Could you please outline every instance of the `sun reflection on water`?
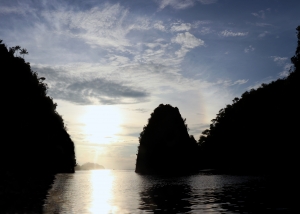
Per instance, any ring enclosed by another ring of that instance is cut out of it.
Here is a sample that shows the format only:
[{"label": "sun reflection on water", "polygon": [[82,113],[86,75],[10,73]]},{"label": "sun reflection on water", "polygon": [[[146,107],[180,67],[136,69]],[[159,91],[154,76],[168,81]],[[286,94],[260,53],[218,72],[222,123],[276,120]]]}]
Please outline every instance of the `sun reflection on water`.
[{"label": "sun reflection on water", "polygon": [[109,170],[96,170],[98,171],[93,171],[91,175],[91,181],[93,188],[91,196],[91,203],[90,212],[93,213],[117,213],[118,209],[118,207],[113,205],[112,202],[114,196],[113,193],[113,188],[114,176],[113,176],[111,171]]}]

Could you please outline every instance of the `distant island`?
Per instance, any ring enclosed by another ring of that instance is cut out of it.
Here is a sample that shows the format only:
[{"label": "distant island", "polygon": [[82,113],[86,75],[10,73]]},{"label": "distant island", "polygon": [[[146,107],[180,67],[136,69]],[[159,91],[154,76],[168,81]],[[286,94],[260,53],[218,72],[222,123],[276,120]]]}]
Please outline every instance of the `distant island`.
[{"label": "distant island", "polygon": [[78,165],[75,167],[75,171],[84,170],[94,170],[105,169],[105,167],[96,163],[92,163],[88,162],[89,163],[86,163],[80,166],[81,165]]}]

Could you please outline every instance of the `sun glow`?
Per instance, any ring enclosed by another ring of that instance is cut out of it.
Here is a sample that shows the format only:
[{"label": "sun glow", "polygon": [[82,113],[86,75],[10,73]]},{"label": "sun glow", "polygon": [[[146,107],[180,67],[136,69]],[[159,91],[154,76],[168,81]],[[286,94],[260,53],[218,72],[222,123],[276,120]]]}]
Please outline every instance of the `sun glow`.
[{"label": "sun glow", "polygon": [[88,143],[103,144],[107,144],[112,142],[116,140],[116,136],[115,135],[121,131],[121,127],[122,117],[121,112],[118,106],[112,106],[109,105],[105,106],[89,106],[85,107],[85,112],[81,117],[79,122],[83,124],[82,128],[86,139]]}]

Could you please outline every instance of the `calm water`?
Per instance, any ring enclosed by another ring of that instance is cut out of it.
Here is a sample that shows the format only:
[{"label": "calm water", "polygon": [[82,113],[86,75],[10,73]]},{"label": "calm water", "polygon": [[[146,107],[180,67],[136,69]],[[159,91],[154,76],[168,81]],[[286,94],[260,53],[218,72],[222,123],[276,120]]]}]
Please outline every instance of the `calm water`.
[{"label": "calm water", "polygon": [[165,177],[138,175],[132,170],[101,170],[97,171],[79,171],[74,174],[58,174],[44,206],[44,213],[119,213],[123,214],[128,213],[287,213],[291,212],[292,198],[291,189],[285,185],[283,181],[270,182],[267,178],[259,176],[248,176],[216,175],[204,173],[200,173],[196,175],[177,177]]}]

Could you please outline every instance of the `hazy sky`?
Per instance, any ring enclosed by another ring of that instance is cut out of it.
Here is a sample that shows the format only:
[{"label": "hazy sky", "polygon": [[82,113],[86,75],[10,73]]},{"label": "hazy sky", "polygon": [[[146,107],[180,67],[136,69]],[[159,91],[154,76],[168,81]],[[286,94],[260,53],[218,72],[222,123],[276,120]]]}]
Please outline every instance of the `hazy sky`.
[{"label": "hazy sky", "polygon": [[25,58],[39,75],[45,77],[49,88],[48,93],[58,105],[58,111],[64,118],[70,135],[75,143],[78,163],[96,162],[108,168],[123,169],[134,168],[138,143],[138,137],[153,110],[161,103],[178,107],[182,115],[187,121],[191,133],[198,140],[201,133],[210,123],[220,109],[231,103],[234,97],[238,97],[247,90],[287,75],[290,65],[290,58],[294,55],[296,47],[296,28],[300,23],[300,0],[145,0],[107,1],[93,0],[79,1],[45,0],[28,1],[0,0],[0,38],[8,47],[18,45],[28,50],[29,54]]}]

